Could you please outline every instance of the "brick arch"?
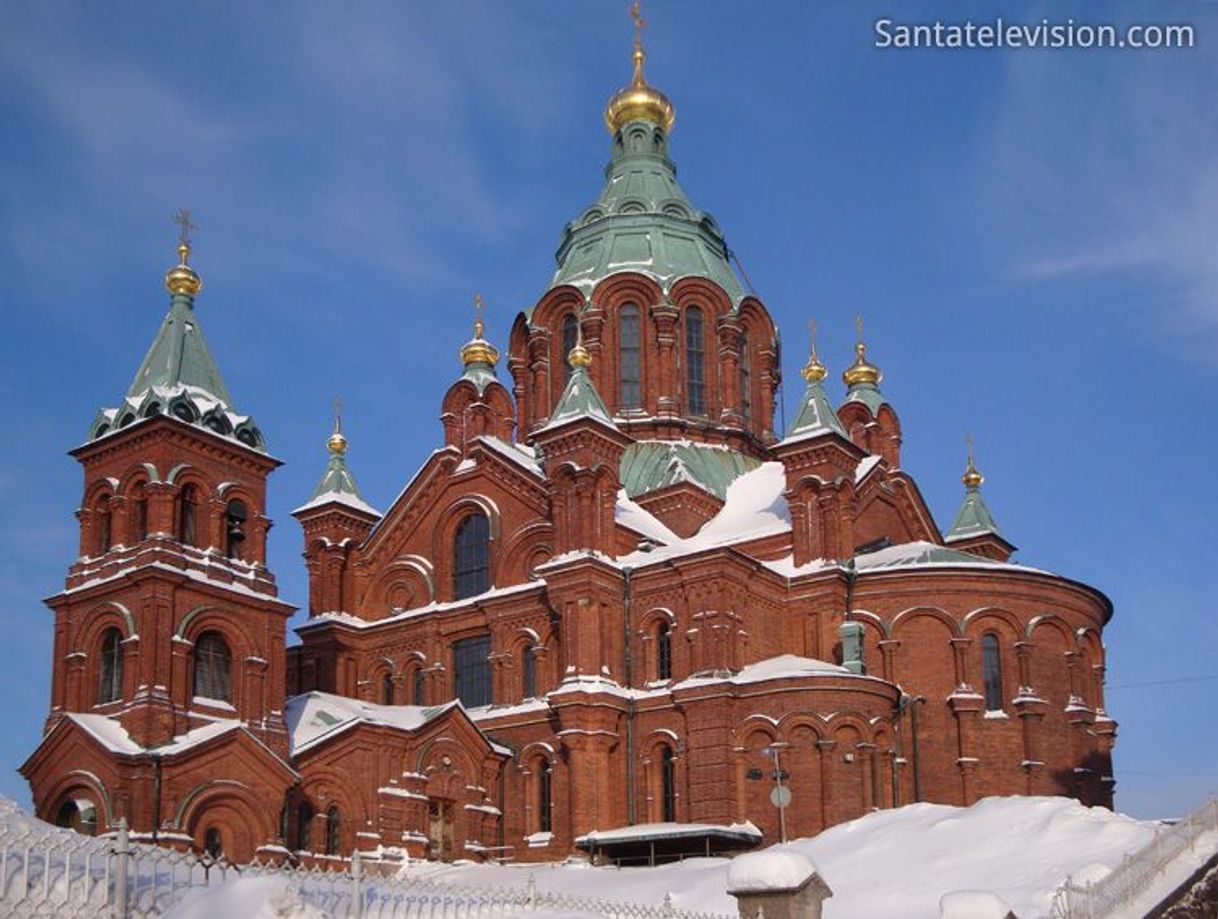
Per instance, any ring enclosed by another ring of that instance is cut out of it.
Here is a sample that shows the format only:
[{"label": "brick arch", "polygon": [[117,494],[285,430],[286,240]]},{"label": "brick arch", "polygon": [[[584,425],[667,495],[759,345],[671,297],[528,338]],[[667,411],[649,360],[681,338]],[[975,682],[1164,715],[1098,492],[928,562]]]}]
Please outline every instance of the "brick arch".
[{"label": "brick arch", "polygon": [[53,824],[61,807],[69,800],[79,796],[95,799],[99,821],[96,829],[99,834],[113,828],[119,816],[114,812],[113,800],[109,790],[103,781],[95,773],[85,770],[72,770],[59,777],[40,797],[43,802],[43,806],[38,813],[40,819]]},{"label": "brick arch", "polygon": [[432,558],[436,560],[437,582],[436,598],[440,600],[452,599],[454,592],[452,573],[455,569],[454,560],[454,541],[458,528],[466,518],[476,513],[483,513],[488,519],[488,578],[491,588],[501,582],[499,561],[500,555],[501,513],[494,499],[479,493],[473,493],[460,496],[454,500],[441,512],[438,524],[433,531],[432,544]]},{"label": "brick arch", "polygon": [[205,834],[208,828],[214,826],[220,830],[226,860],[239,863],[251,860],[258,847],[276,838],[278,829],[274,814],[247,784],[235,780],[217,779],[200,783],[184,796],[175,813],[174,825],[190,837],[196,851],[203,851]]},{"label": "brick arch", "polygon": [[[436,596],[434,570],[430,562],[420,556],[409,555],[398,557],[380,570],[366,589],[361,607],[386,614],[393,609],[409,609],[435,602]],[[399,607],[395,603],[404,599],[407,605]]]},{"label": "brick arch", "polygon": [[196,607],[186,614],[175,633],[174,640],[189,642],[191,648],[186,661],[185,690],[187,699],[193,698],[195,674],[195,644],[204,633],[215,632],[221,636],[227,645],[230,654],[229,699],[225,702],[239,712],[245,712],[247,701],[246,696],[245,661],[250,656],[266,657],[259,645],[256,636],[251,633],[249,625],[231,611],[220,607],[203,605]]},{"label": "brick arch", "polygon": [[1074,632],[1062,617],[1054,613],[1044,613],[1034,617],[1028,622],[1024,632],[1026,638],[1034,643],[1036,632],[1041,629],[1048,629],[1058,632],[1061,636],[1068,650],[1077,650],[1077,638]]},{"label": "brick arch", "polygon": [[137,676],[130,648],[140,642],[133,615],[124,605],[116,601],[105,601],[92,608],[84,620],[84,624],[75,637],[74,646],[76,652],[84,653],[86,662],[84,680],[79,689],[82,696],[78,701],[82,710],[86,711],[98,701],[97,688],[100,682],[101,644],[104,635],[111,629],[117,629],[121,637],[120,646],[122,653],[122,692],[117,702],[131,697]]},{"label": "brick arch", "polygon": [[120,481],[113,477],[104,477],[89,484],[86,488],[82,498],[82,506],[90,508],[95,504],[103,494],[108,498],[117,495],[119,491]]},{"label": "brick arch", "polygon": [[[427,793],[429,797],[437,797],[457,801],[463,798],[466,784],[476,784],[476,778],[480,775],[479,765],[462,745],[451,736],[442,736],[429,741],[420,748],[416,760],[416,772],[427,777]],[[445,768],[442,761],[447,756],[451,761],[450,767]]]},{"label": "brick arch", "polygon": [[793,738],[797,733],[806,731],[814,736],[813,743],[826,738],[828,731],[828,726],[824,718],[814,712],[806,711],[795,711],[784,715],[779,721],[778,727],[783,737],[789,742],[794,744]]},{"label": "brick arch", "polygon": [[680,749],[679,739],[671,729],[655,729],[645,738],[640,746],[640,761],[644,775],[645,802],[649,822],[660,822],[664,821],[663,768],[664,750],[670,751],[672,764],[673,815],[678,821],[683,818],[685,810],[681,789],[686,786],[687,772],[686,756]]},{"label": "brick arch", "polygon": [[547,521],[534,521],[516,529],[505,539],[500,555],[500,565],[505,581],[512,582],[524,581],[535,566],[534,559],[544,552],[549,557],[553,556],[554,526]]},{"label": "brick arch", "polygon": [[564,284],[550,289],[542,297],[535,306],[527,323],[527,328],[532,329],[542,328],[552,333],[559,331],[556,321],[562,313],[572,309],[579,313],[585,307],[586,299],[582,291],[578,288],[568,284]]},{"label": "brick arch", "polygon": [[915,618],[928,617],[935,619],[943,624],[948,630],[952,638],[964,637],[961,630],[959,621],[945,610],[939,607],[921,605],[904,609],[894,617],[891,624],[890,631],[892,637],[898,637],[898,630],[901,625]]},{"label": "brick arch", "polygon": [[[303,783],[304,794],[314,809],[314,816],[324,816],[330,807],[337,805],[340,817],[339,853],[348,852],[354,848],[355,834],[368,829],[370,816],[366,802],[353,784],[349,773],[334,766],[310,767]],[[321,842],[325,838],[314,833],[311,837]],[[321,847],[314,845],[313,849],[318,852]]]},{"label": "brick arch", "polygon": [[633,304],[638,311],[640,374],[640,410],[654,413],[660,387],[658,372],[658,354],[653,325],[649,320],[650,307],[662,299],[664,293],[654,279],[635,272],[621,272],[604,279],[595,287],[591,300],[603,313],[604,324],[598,332],[602,358],[594,363],[591,369],[598,390],[615,415],[624,410],[621,402],[620,311],[626,304]]},{"label": "brick arch", "polygon": [[677,647],[676,637],[678,633],[678,618],[674,611],[667,607],[652,607],[640,618],[637,636],[640,644],[643,666],[642,670],[648,683],[659,680],[659,664],[655,642],[657,641],[661,623],[667,623],[670,630],[670,665],[674,678],[677,674],[675,655]]},{"label": "brick arch", "polygon": [[879,615],[870,611],[858,608],[850,610],[850,618],[865,623],[874,627],[883,639],[887,639],[891,638],[891,625]]},{"label": "brick arch", "polygon": [[141,462],[132,465],[120,478],[115,488],[116,492],[125,496],[129,496],[133,488],[138,484],[151,484],[159,481],[157,470],[153,463]]},{"label": "brick arch", "polygon": [[1009,631],[1011,640],[1018,640],[1023,636],[1025,625],[1018,616],[1005,608],[992,606],[986,606],[972,610],[962,619],[961,630],[966,637],[979,638],[987,629],[987,621],[993,621],[1001,622]]}]

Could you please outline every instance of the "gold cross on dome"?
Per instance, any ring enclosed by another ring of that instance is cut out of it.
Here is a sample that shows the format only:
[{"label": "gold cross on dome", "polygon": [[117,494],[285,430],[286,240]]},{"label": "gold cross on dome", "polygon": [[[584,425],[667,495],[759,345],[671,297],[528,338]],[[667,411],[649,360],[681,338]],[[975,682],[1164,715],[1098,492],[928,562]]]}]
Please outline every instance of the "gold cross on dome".
[{"label": "gold cross on dome", "polygon": [[974,457],[974,436],[969,432],[966,436],[967,454],[968,465],[971,469],[975,464]]},{"label": "gold cross on dome", "polygon": [[641,13],[641,9],[639,0],[635,1],[628,10],[635,26],[635,39],[636,45],[641,46],[642,42],[642,30],[646,27],[647,23]]},{"label": "gold cross on dome", "polygon": [[342,414],[343,404],[341,397],[335,396],[333,400],[334,428],[334,433],[341,433]]},{"label": "gold cross on dome", "polygon": [[811,354],[814,359],[817,355],[817,322],[813,319],[808,320],[808,327],[810,338],[811,350]]},{"label": "gold cross on dome", "polygon": [[862,314],[856,314],[856,327],[858,339],[860,343],[863,341],[864,329],[864,324]]},{"label": "gold cross on dome", "polygon": [[171,221],[179,227],[179,243],[184,246],[190,246],[191,242],[191,231],[198,229],[196,224],[191,221],[191,210],[183,208],[178,210],[171,215]]}]

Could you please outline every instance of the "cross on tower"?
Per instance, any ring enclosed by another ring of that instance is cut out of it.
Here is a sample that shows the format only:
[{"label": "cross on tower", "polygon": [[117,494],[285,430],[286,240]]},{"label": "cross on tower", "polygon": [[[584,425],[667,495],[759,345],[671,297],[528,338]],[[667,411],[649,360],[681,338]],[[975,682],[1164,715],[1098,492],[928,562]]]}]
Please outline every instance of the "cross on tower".
[{"label": "cross on tower", "polygon": [[817,355],[817,322],[813,319],[808,320],[808,328],[810,337],[811,351],[811,356],[816,359]]},{"label": "cross on tower", "polygon": [[630,14],[635,26],[635,35],[636,45],[641,45],[642,39],[642,31],[647,24],[641,13],[641,8],[639,0],[635,0],[629,10]]},{"label": "cross on tower", "polygon": [[863,340],[864,330],[864,324],[862,314],[856,314],[856,327],[858,340],[861,344]]},{"label": "cross on tower", "polygon": [[335,434],[341,433],[342,414],[343,404],[341,397],[335,396],[333,400],[334,430]]},{"label": "cross on tower", "polygon": [[171,221],[179,227],[179,241],[180,245],[189,247],[191,243],[191,231],[195,230],[199,227],[191,221],[191,213],[189,209],[179,209],[171,215]]}]

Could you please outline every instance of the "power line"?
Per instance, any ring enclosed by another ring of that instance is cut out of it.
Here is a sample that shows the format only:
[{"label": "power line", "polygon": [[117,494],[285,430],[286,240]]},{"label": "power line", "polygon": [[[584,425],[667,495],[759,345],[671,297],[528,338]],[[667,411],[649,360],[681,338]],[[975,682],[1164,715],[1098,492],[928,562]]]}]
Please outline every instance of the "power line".
[{"label": "power line", "polygon": [[1218,680],[1218,675],[1207,675],[1203,676],[1184,677],[1164,680],[1134,682],[1105,686],[1106,690],[1134,688],[1211,681]]}]

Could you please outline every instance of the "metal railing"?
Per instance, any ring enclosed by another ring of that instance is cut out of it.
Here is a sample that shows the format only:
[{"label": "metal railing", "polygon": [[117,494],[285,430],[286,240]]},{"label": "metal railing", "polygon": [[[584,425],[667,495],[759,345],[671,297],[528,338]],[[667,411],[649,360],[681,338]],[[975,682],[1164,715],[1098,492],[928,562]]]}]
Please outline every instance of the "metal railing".
[{"label": "metal railing", "polygon": [[255,862],[238,866],[204,856],[133,842],[123,822],[112,837],[91,837],[19,819],[15,810],[11,814],[0,810],[0,914],[25,919],[39,917],[153,919],[192,893],[248,877],[273,877],[285,880],[285,897],[307,903],[331,916],[355,919],[468,919],[534,912],[542,919],[549,913],[583,914],[611,919],[732,919],[725,915],[676,909],[669,895],[658,905],[541,891],[531,874],[521,888],[480,886],[367,872],[358,852],[342,871]]},{"label": "metal railing", "polygon": [[1176,823],[1156,830],[1154,838],[1140,849],[1128,855],[1107,875],[1086,884],[1076,884],[1069,878],[1054,893],[1051,915],[1057,919],[1102,919],[1119,914],[1130,907],[1159,881],[1171,864],[1185,852],[1195,849],[1198,839],[1205,833],[1218,831],[1218,800],[1211,798]]}]

